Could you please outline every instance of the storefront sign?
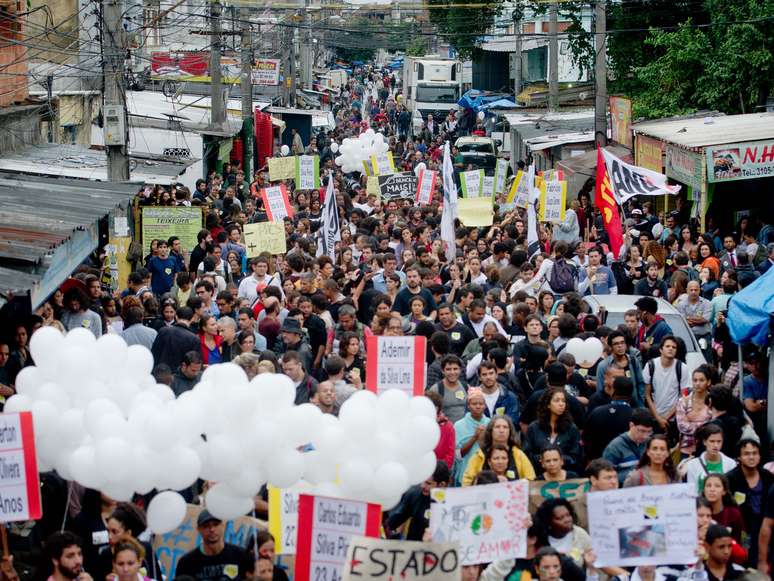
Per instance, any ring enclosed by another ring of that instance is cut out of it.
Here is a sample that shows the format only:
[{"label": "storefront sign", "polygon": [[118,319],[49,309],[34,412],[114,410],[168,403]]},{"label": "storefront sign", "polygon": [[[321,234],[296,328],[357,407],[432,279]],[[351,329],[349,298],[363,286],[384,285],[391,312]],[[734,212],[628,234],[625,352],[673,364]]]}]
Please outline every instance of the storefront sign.
[{"label": "storefront sign", "polygon": [[707,171],[708,181],[714,183],[774,176],[774,140],[732,144],[706,148]]},{"label": "storefront sign", "polygon": [[404,391],[409,395],[423,395],[425,384],[425,368],[426,338],[422,336],[397,337],[377,336],[372,335],[366,338],[367,367],[366,372],[366,389],[378,394],[390,389],[399,389]]},{"label": "storefront sign", "polygon": [[193,249],[198,243],[197,236],[199,231],[203,228],[201,208],[196,207],[142,207],[142,239],[144,256],[150,252],[151,240],[160,239],[166,240],[172,236],[180,238],[182,249]]},{"label": "storefront sign", "polygon": [[630,99],[619,97],[610,97],[609,101],[611,124],[611,136],[613,141],[622,145],[630,149],[632,148],[632,104]]},{"label": "storefront sign", "polygon": [[262,86],[275,86],[279,84],[280,68],[280,60],[276,59],[258,59],[253,63],[252,70],[252,84]]},{"label": "storefront sign", "polygon": [[696,190],[701,190],[702,186],[704,165],[702,156],[700,154],[671,145],[667,145],[666,150],[666,175],[671,178],[687,185]]},{"label": "storefront sign", "polygon": [[662,157],[663,151],[663,142],[643,135],[637,135],[636,156],[636,165],[653,171],[661,174],[663,170],[663,161]]}]

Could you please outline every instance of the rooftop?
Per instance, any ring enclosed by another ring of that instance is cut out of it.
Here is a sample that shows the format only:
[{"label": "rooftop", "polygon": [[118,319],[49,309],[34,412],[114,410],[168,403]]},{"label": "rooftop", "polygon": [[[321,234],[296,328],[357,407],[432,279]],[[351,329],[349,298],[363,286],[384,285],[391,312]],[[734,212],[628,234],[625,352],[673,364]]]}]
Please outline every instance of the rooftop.
[{"label": "rooftop", "polygon": [[666,142],[688,148],[700,148],[714,145],[774,139],[774,112],[759,113],[723,116],[671,119],[648,121],[634,124],[633,128],[636,133],[656,138]]}]

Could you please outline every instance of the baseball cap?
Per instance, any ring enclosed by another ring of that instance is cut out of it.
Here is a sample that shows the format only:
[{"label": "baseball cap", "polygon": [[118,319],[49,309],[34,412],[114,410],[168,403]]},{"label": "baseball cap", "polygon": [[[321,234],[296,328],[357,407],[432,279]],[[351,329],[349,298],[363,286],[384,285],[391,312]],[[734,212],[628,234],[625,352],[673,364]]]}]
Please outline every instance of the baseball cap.
[{"label": "baseball cap", "polygon": [[212,515],[207,509],[203,509],[199,514],[197,518],[197,527],[201,527],[208,522],[213,521],[222,522],[222,520]]}]

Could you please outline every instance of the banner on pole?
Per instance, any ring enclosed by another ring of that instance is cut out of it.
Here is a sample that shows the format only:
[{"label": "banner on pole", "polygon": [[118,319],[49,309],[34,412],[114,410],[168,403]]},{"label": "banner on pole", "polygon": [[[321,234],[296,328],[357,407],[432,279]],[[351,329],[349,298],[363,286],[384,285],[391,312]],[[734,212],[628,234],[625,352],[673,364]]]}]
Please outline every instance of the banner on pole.
[{"label": "banner on pole", "polygon": [[677,185],[669,185],[665,175],[644,167],[634,166],[626,163],[605,149],[600,149],[605,161],[609,179],[617,202],[621,204],[630,198],[638,195],[655,196],[669,194],[674,195],[680,192],[681,187]]}]

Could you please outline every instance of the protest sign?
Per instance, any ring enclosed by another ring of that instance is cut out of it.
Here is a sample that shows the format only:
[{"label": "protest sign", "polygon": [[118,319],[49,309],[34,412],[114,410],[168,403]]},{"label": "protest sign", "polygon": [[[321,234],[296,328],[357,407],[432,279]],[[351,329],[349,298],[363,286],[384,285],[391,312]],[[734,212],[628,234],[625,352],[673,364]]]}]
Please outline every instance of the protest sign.
[{"label": "protest sign", "polygon": [[695,491],[690,483],[655,486],[643,486],[600,492],[591,492],[587,494],[589,525],[592,546],[597,556],[596,567],[618,566],[629,567],[644,565],[688,564],[696,562],[697,526]]},{"label": "protest sign", "polygon": [[269,517],[269,531],[275,539],[275,550],[278,555],[294,555],[296,551],[298,524],[298,501],[300,493],[309,491],[311,486],[304,481],[289,488],[283,489],[268,485]]},{"label": "protest sign", "polygon": [[263,223],[247,224],[244,227],[244,233],[245,245],[247,249],[247,258],[252,258],[258,256],[263,252],[267,252],[271,254],[281,254],[287,252],[284,226],[284,222],[261,222]]},{"label": "protest sign", "polygon": [[299,496],[298,537],[295,581],[312,581],[340,579],[345,565],[350,540],[354,537],[378,537],[381,521],[381,506],[358,501],[346,500],[303,494]]},{"label": "protest sign", "polygon": [[389,389],[400,389],[413,396],[424,395],[425,382],[426,338],[422,336],[410,336],[402,337],[380,336],[371,335],[366,338],[366,388],[378,395]]},{"label": "protest sign", "polygon": [[142,230],[143,252],[145,256],[150,252],[151,240],[160,239],[166,240],[173,236],[180,238],[182,249],[193,249],[198,243],[197,234],[203,227],[201,208],[177,206],[173,207],[156,206],[142,207]]},{"label": "protest sign", "polygon": [[460,172],[460,183],[464,198],[476,198],[482,196],[482,191],[484,175],[484,170],[470,170],[472,171]]},{"label": "protest sign", "polygon": [[396,172],[391,151],[387,151],[371,155],[371,165],[374,175],[381,176],[392,175]]},{"label": "protest sign", "polygon": [[0,484],[2,491],[0,498],[0,523],[40,519],[42,515],[42,506],[34,437],[32,412],[0,413],[0,467]]},{"label": "protest sign", "polygon": [[385,176],[378,176],[378,180],[381,196],[384,201],[395,199],[414,199],[417,187],[417,176],[412,172],[403,172]]},{"label": "protest sign", "polygon": [[774,176],[774,140],[729,144],[715,147],[707,147],[706,152],[707,176],[709,183],[714,183]]},{"label": "protest sign", "polygon": [[319,156],[303,155],[296,157],[296,163],[295,180],[296,190],[308,190],[320,188],[319,168]]},{"label": "protest sign", "polygon": [[495,184],[495,193],[499,194],[505,192],[505,185],[507,177],[508,169],[508,159],[497,159],[494,178]]},{"label": "protest sign", "polygon": [[471,565],[499,560],[524,557],[527,549],[528,498],[529,484],[527,480],[516,481],[469,487],[433,489],[430,496],[435,502],[431,504],[430,529],[433,542],[460,542],[460,561],[462,565]]},{"label": "protest sign", "polygon": [[372,194],[377,196],[377,197],[381,195],[379,184],[379,178],[376,176],[367,176],[367,182],[366,191],[368,195]]},{"label": "protest sign", "polygon": [[417,204],[429,204],[432,200],[432,195],[434,191],[437,177],[437,171],[423,169],[419,171],[415,202],[416,200]]},{"label": "protest sign", "polygon": [[[204,509],[198,505],[188,505],[185,518],[179,527],[165,534],[158,534],[153,536],[153,550],[166,579],[175,579],[176,567],[180,558],[187,553],[201,545],[201,538],[198,533],[196,522],[198,515]],[[224,542],[246,548],[259,530],[267,530],[266,522],[250,517],[241,517],[226,522]],[[155,573],[149,570],[148,574],[157,579],[161,579],[161,572]],[[245,578],[246,572],[239,572],[239,576]]]},{"label": "protest sign", "polygon": [[545,181],[562,181],[565,179],[563,170],[555,169],[550,169],[538,172],[538,177]]},{"label": "protest sign", "polygon": [[569,501],[573,507],[578,518],[577,525],[585,529],[587,525],[586,493],[590,487],[590,482],[587,478],[569,479],[561,482],[551,481],[530,481],[529,490],[529,510],[532,515],[547,498],[563,498]]},{"label": "protest sign", "polygon": [[269,179],[271,181],[276,181],[288,179],[295,179],[296,175],[296,169],[297,159],[294,155],[290,157],[284,157],[268,158]]},{"label": "protest sign", "polygon": [[283,184],[277,186],[267,187],[261,190],[262,199],[270,222],[282,222],[285,217],[293,218],[293,210],[288,198],[287,190]]},{"label": "protest sign", "polygon": [[539,221],[558,223],[564,221],[565,215],[567,182],[563,181],[544,181],[540,184]]},{"label": "protest sign", "polygon": [[531,188],[532,188],[535,180],[534,171],[534,166],[530,165],[527,171],[519,170],[516,175],[509,191],[506,201],[508,203],[515,203],[516,207],[527,208]]},{"label": "protest sign", "polygon": [[460,198],[458,201],[458,216],[460,220],[464,225],[469,227],[480,226],[491,226],[493,223],[493,199],[490,197],[483,197],[479,198]]},{"label": "protest sign", "polygon": [[482,182],[482,189],[481,193],[482,197],[493,197],[495,193],[495,176],[488,176],[484,175]]},{"label": "protest sign", "polygon": [[357,537],[351,538],[341,581],[371,580],[388,581],[444,581],[461,579],[461,572],[457,543],[429,543]]}]

